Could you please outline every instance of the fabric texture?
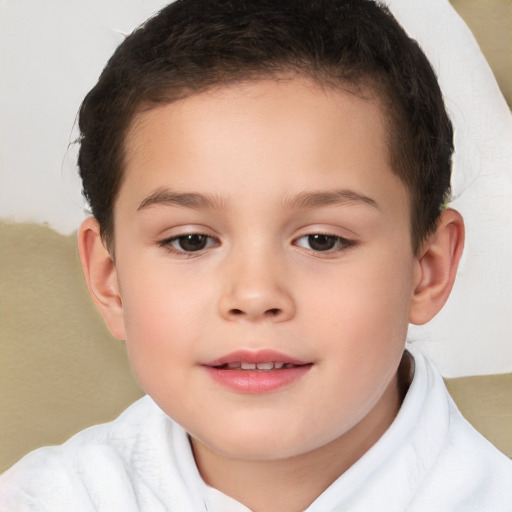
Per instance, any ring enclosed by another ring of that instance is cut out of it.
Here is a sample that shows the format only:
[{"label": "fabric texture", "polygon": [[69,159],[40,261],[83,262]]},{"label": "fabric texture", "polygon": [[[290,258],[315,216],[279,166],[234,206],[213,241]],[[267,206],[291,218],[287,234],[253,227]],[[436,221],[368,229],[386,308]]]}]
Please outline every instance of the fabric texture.
[{"label": "fabric texture", "polygon": [[416,341],[435,363],[445,377],[506,373],[512,371],[512,306],[510,261],[512,256],[512,114],[486,61],[472,33],[447,0],[383,0],[411,37],[417,41],[435,70],[454,129],[455,154],[453,160],[452,192],[453,198],[451,205],[463,215],[466,227],[466,242],[455,285],[443,310],[431,321],[421,326],[411,325],[408,339]]},{"label": "fabric texture", "polygon": [[[115,421],[84,430],[59,447],[46,447],[32,452],[0,477],[0,512],[136,512],[200,512],[248,512],[248,508],[205,484],[197,469],[186,432],[163,413],[147,395],[133,404]],[[415,375],[397,418],[376,444],[307,508],[307,512],[327,512],[331,511],[364,512],[371,510],[429,512],[440,510],[444,512],[510,511],[512,507],[512,462],[473,429],[456,408],[445,387],[441,376],[430,362],[416,350],[412,350],[415,362]]]}]

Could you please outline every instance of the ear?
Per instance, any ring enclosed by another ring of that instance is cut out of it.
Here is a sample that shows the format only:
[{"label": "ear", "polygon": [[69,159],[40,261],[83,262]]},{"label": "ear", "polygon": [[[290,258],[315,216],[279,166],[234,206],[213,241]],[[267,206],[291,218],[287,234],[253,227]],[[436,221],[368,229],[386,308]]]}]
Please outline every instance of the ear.
[{"label": "ear", "polygon": [[124,314],[115,265],[111,256],[103,243],[98,222],[93,218],[88,218],[82,224],[78,233],[78,243],[80,258],[85,277],[90,295],[98,307],[107,325],[114,336],[120,339],[125,339]]},{"label": "ear", "polygon": [[443,307],[452,289],[464,244],[464,223],[460,214],[454,210],[449,209],[442,212],[435,233],[424,242],[418,257],[417,275],[410,313],[409,321],[414,324],[422,325],[432,319]]}]

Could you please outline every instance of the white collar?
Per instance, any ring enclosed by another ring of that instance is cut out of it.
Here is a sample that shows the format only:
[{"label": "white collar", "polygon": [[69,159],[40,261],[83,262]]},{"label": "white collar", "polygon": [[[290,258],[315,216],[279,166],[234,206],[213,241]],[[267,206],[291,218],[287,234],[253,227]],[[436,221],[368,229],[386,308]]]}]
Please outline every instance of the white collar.
[{"label": "white collar", "polygon": [[[411,350],[415,364],[414,376],[399,413],[390,427],[370,450],[330,486],[307,508],[307,512],[324,512],[355,504],[360,496],[364,494],[364,507],[371,503],[385,503],[387,495],[391,493],[398,510],[405,509],[428,470],[435,461],[445,439],[448,426],[448,421],[425,424],[420,419],[430,408],[427,390],[436,381],[442,381],[424,357]],[[248,508],[217,490],[207,485],[202,479],[197,468],[186,432],[178,425],[174,436],[174,447],[180,472],[189,490],[201,503],[201,509],[210,512],[251,512]],[[407,485],[397,493],[397,482],[407,481]],[[448,418],[447,414],[440,411],[439,418]],[[431,439],[439,439],[441,443],[432,443]],[[414,430],[414,439],[410,439]],[[417,462],[411,466],[411,460]]]}]

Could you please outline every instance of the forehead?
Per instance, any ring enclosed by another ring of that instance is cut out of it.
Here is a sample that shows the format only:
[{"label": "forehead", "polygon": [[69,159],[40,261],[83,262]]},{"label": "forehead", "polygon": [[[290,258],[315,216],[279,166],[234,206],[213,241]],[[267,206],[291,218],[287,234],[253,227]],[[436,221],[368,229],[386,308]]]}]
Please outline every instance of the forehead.
[{"label": "forehead", "polygon": [[380,175],[386,177],[389,185],[404,188],[391,171],[385,114],[374,95],[367,94],[363,97],[339,88],[325,87],[304,78],[260,80],[215,88],[138,114],[127,135],[125,149],[124,183],[120,196],[128,189],[131,195],[141,196],[163,186],[193,191],[235,196],[250,188],[268,197],[278,193],[329,188],[333,176],[344,177],[344,186],[356,189],[365,181],[364,187],[373,194],[382,195]]},{"label": "forehead", "polygon": [[[379,134],[384,143],[387,139],[384,125],[387,121],[387,109],[382,106],[385,102],[369,79],[365,85],[353,85],[346,82],[319,81],[308,76],[291,73],[280,72],[272,75],[263,75],[258,78],[223,83],[212,86],[193,94],[182,96],[168,103],[143,105],[141,109],[135,114],[128,128],[124,148],[128,164],[133,149],[141,150],[138,144],[152,125],[165,123],[169,129],[172,124],[178,133],[193,127],[196,132],[200,122],[206,130],[210,127],[223,125],[229,130],[228,123],[235,121],[246,128],[251,124],[256,131],[259,124],[271,122],[274,126],[294,124],[297,130],[308,125],[320,135],[325,135],[328,129],[335,138],[340,127],[335,125],[342,114],[347,122],[351,118],[367,119],[371,117],[371,122],[363,129],[375,128],[375,135],[380,128],[384,128]],[[204,137],[202,141],[206,142],[208,138]],[[264,109],[271,106],[271,110]]]}]

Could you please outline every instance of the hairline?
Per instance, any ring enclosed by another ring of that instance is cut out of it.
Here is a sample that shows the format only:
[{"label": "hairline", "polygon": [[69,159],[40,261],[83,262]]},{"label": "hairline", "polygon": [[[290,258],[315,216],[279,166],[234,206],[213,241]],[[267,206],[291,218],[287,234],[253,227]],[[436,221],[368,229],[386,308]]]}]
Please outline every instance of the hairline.
[{"label": "hairline", "polygon": [[418,237],[414,230],[415,214],[413,200],[417,194],[396,167],[396,154],[398,150],[395,133],[401,114],[397,112],[398,105],[390,106],[393,99],[391,94],[384,85],[379,87],[379,78],[376,74],[362,71],[351,79],[344,77],[335,77],[328,69],[309,65],[298,68],[284,62],[281,67],[268,70],[262,69],[247,69],[245,74],[225,73],[216,81],[204,83],[197,87],[185,87],[177,88],[170,85],[160,89],[163,93],[172,92],[165,100],[151,100],[144,96],[134,103],[123,133],[120,137],[119,166],[119,181],[112,202],[111,220],[102,233],[102,238],[111,255],[115,255],[115,230],[116,204],[124,182],[126,171],[127,144],[132,132],[143,115],[155,109],[183,101],[194,96],[247,83],[254,83],[266,80],[285,81],[296,79],[306,80],[322,89],[351,94],[362,100],[375,102],[381,113],[387,130],[385,137],[390,159],[389,163],[391,170],[405,186],[409,199],[409,218],[412,252],[417,253],[422,242],[431,233],[425,233],[423,237]]}]

